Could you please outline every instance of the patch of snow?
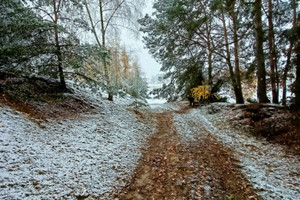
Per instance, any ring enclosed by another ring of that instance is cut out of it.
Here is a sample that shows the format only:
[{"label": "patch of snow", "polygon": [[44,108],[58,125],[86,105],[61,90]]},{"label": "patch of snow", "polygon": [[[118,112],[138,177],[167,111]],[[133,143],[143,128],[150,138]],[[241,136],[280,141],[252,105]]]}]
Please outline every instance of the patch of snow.
[{"label": "patch of snow", "polygon": [[146,99],[148,104],[149,104],[150,108],[154,109],[157,108],[162,107],[162,104],[166,104],[167,102],[167,100],[163,99]]},{"label": "patch of snow", "polygon": [[144,146],[147,138],[153,129],[139,122],[135,114],[129,111],[123,106],[102,99],[101,95],[90,90],[73,87],[76,95],[85,100],[96,108],[91,112],[84,114],[80,118],[74,119],[40,121],[39,125],[22,114],[4,105],[0,105],[0,189],[0,199],[9,200],[28,199],[32,200],[39,199],[77,199],[76,196],[89,196],[89,199],[113,199],[109,192],[116,188],[120,188],[127,183],[133,172],[141,155],[140,148]]},{"label": "patch of snow", "polygon": [[151,109],[147,108],[145,109],[147,110],[154,113],[160,113],[168,111],[176,111],[180,109],[180,106],[176,105],[177,104],[167,103],[159,103],[157,104],[149,104],[150,108]]}]

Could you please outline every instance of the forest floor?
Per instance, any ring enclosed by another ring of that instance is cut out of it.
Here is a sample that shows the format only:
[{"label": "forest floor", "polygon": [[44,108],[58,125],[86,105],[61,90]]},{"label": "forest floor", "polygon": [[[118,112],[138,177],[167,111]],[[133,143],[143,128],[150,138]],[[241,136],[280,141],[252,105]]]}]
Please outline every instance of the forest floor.
[{"label": "forest floor", "polygon": [[[298,115],[288,113],[280,107],[272,105],[266,107],[262,105],[248,106],[243,105],[239,106],[223,103],[217,103],[196,108],[189,107],[187,102],[156,104],[141,108],[132,108],[133,100],[129,98],[116,98],[114,102],[107,101],[88,88],[81,88],[72,83],[72,93],[62,94],[68,98],[53,97],[50,91],[46,91],[42,101],[31,100],[39,97],[38,90],[31,90],[31,99],[24,103],[19,100],[14,102],[12,98],[22,94],[13,87],[8,88],[5,81],[4,90],[9,91],[10,97],[4,93],[0,99],[0,199],[8,200],[13,199],[62,199],[79,200],[144,199],[155,200],[214,199],[227,200],[284,199],[289,200],[300,199],[299,136]],[[35,81],[30,81],[29,85],[36,87]],[[283,140],[278,140],[283,131]],[[253,131],[261,134],[253,136]]]}]

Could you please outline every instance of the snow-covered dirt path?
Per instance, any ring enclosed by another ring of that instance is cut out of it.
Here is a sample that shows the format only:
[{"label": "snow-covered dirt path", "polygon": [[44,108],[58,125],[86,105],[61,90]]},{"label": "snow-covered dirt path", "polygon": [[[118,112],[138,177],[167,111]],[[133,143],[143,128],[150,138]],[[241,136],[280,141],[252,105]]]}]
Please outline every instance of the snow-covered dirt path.
[{"label": "snow-covered dirt path", "polygon": [[[273,200],[286,199],[291,200],[300,199],[299,174],[299,159],[293,155],[289,155],[278,145],[272,144],[266,141],[236,131],[228,125],[224,127],[219,127],[217,121],[226,119],[226,109],[223,104],[217,105],[219,111],[213,115],[207,114],[206,106],[202,109],[185,109],[182,103],[175,104],[153,105],[151,112],[160,114],[164,112],[169,113],[157,120],[158,121],[158,132],[154,134],[150,140],[150,146],[148,150],[144,152],[143,159],[138,167],[130,185],[123,192],[120,199],[213,199],[267,199]],[[173,122],[162,125],[159,122],[161,120],[163,124],[165,120]],[[168,119],[171,112],[172,114],[172,120]]]},{"label": "snow-covered dirt path", "polygon": [[[184,114],[176,114],[174,117],[174,125],[178,128],[178,132],[185,141],[192,141],[201,136],[197,128],[199,124],[217,138],[217,140],[229,148],[233,150],[235,157],[239,160],[242,171],[263,199],[272,199],[276,200],[283,199],[291,200],[300,199],[300,167],[299,158],[296,156],[291,154],[287,154],[280,145],[272,144],[265,140],[256,138],[250,135],[245,134],[243,131],[233,130],[226,119],[226,112],[229,112],[224,104],[214,104],[214,109],[219,111],[213,114],[208,114],[207,106],[200,109],[192,109]],[[223,126],[219,126],[219,124],[223,124]]]},{"label": "snow-covered dirt path", "polygon": [[[121,191],[119,199],[125,200],[136,199],[134,200],[155,199],[174,199],[178,200],[191,199],[229,199],[234,197],[236,199],[249,199],[256,200],[260,199],[242,174],[232,154],[231,150],[226,148],[216,140],[216,138],[207,131],[204,126],[200,127],[198,123],[190,124],[190,120],[183,117],[180,121],[173,116],[181,116],[190,108],[177,105],[169,104],[157,106],[151,110],[157,119],[157,132],[150,137],[149,142],[149,147],[144,151],[143,156],[129,185]],[[194,135],[193,140],[188,137]],[[183,131],[182,127],[188,128]]]}]

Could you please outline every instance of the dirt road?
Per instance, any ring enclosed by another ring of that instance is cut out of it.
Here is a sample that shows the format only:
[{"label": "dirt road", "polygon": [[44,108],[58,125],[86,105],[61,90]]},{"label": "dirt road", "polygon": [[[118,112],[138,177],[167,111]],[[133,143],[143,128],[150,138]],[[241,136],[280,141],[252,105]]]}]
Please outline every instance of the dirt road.
[{"label": "dirt road", "polygon": [[[127,200],[131,199],[138,200],[146,199],[153,200],[161,200],[208,199],[236,199],[240,200],[247,199],[261,199],[255,192],[250,184],[242,174],[238,162],[234,157],[231,150],[226,148],[215,139],[201,124],[192,124],[198,129],[200,137],[193,141],[185,141],[181,139],[174,126],[173,121],[173,114],[183,114],[188,108],[183,108],[178,111],[167,111],[160,113],[151,113],[155,116],[157,123],[157,131],[149,140],[148,148],[144,151],[143,156],[129,185],[122,190],[119,196],[119,199]],[[143,118],[141,113],[139,113],[139,119]]]}]

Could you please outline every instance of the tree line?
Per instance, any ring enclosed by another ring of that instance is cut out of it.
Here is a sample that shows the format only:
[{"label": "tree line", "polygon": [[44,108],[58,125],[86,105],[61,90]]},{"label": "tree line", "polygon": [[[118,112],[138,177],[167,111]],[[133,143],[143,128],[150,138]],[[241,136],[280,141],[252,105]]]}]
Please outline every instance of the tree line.
[{"label": "tree line", "polygon": [[[119,37],[120,29],[125,28],[133,31],[137,31],[137,20],[141,15],[140,10],[144,3],[142,0],[88,0],[0,0],[0,71],[9,71],[14,73],[18,73],[50,76],[59,79],[62,91],[66,89],[66,76],[78,76],[83,79],[91,81],[97,84],[107,91],[109,100],[113,100],[113,95],[117,94],[120,90],[138,96],[145,95],[146,82],[142,75],[138,62],[135,56],[129,54],[125,47],[121,47],[115,42]],[[93,69],[92,74],[88,69]]]},{"label": "tree line", "polygon": [[[165,78],[169,80],[169,84],[162,87],[161,94],[176,90],[177,94],[185,95],[194,87],[205,84],[211,85],[221,79],[229,82],[234,92],[236,103],[244,103],[249,87],[256,87],[258,101],[262,103],[270,102],[286,104],[287,98],[287,92],[289,88],[295,95],[295,103],[300,105],[300,63],[299,58],[300,34],[299,29],[300,21],[298,12],[299,8],[297,0],[280,0],[276,1],[248,0],[163,0],[155,2],[153,16],[147,15],[139,20],[141,31],[145,33],[144,40],[150,52],[162,65],[162,69],[165,73]],[[168,95],[171,100],[177,98],[170,92]],[[271,91],[272,95],[271,100],[267,96],[267,91]],[[279,100],[280,90],[282,98]]]}]

